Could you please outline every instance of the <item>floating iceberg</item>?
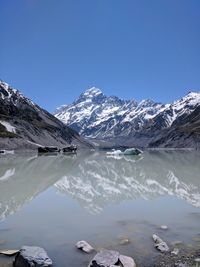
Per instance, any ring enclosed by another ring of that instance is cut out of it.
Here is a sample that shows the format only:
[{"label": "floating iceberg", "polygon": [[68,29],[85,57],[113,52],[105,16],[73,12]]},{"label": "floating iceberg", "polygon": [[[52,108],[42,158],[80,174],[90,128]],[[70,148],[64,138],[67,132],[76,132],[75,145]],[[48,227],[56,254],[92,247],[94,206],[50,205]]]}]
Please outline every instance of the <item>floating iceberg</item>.
[{"label": "floating iceberg", "polygon": [[107,155],[138,155],[144,152],[142,152],[142,151],[136,148],[129,148],[124,151],[119,150],[115,150],[110,152],[107,152]]}]

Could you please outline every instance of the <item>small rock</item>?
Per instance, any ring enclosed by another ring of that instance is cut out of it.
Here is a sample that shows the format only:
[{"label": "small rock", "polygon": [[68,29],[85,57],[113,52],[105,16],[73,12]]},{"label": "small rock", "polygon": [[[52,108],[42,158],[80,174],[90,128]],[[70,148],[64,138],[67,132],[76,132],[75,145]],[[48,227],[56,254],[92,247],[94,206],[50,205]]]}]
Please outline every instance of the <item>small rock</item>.
[{"label": "small rock", "polygon": [[154,243],[155,248],[162,252],[168,252],[169,250],[169,248],[167,244],[158,236],[154,234],[153,237],[152,235],[155,245]]},{"label": "small rock", "polygon": [[123,266],[124,267],[136,267],[136,265],[133,259],[133,258],[127,256],[121,255],[120,255],[119,259],[120,261]]},{"label": "small rock", "polygon": [[168,228],[168,226],[166,225],[162,225],[161,224],[160,229],[165,230],[169,229]]},{"label": "small rock", "polygon": [[111,250],[103,250],[101,251],[95,255],[95,256],[90,262],[88,267],[109,267],[118,263],[119,257],[120,256],[119,252]]},{"label": "small rock", "polygon": [[197,258],[193,260],[197,263],[200,263],[200,258]]},{"label": "small rock", "polygon": [[171,254],[176,255],[178,255],[179,251],[179,249],[178,248],[174,248],[172,252],[171,250]]},{"label": "small rock", "polygon": [[126,245],[130,243],[130,240],[128,238],[124,238],[120,240],[119,244],[122,245]]},{"label": "small rock", "polygon": [[77,248],[82,250],[83,251],[87,253],[92,253],[90,252],[94,251],[94,249],[90,244],[83,240],[82,241],[78,241],[76,245]]},{"label": "small rock", "polygon": [[13,262],[14,267],[48,267],[52,266],[52,261],[48,256],[46,252],[43,248],[32,246],[23,246],[15,258],[14,264]]}]

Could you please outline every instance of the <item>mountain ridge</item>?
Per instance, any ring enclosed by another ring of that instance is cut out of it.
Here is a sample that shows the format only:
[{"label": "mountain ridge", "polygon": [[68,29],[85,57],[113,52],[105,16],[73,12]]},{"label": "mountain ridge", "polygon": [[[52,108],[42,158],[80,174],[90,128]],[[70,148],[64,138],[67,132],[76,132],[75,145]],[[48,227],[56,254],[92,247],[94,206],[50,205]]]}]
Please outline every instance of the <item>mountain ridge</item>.
[{"label": "mountain ridge", "polygon": [[[79,98],[75,100],[72,104],[66,105],[56,109],[54,115],[64,123],[74,129],[87,138],[91,138],[116,141],[127,144],[139,145],[148,146],[153,144],[158,138],[162,139],[162,135],[166,134],[167,130],[176,128],[176,124],[179,125],[179,121],[184,122],[184,118],[191,115],[200,104],[200,92],[188,92],[184,97],[169,104],[162,104],[149,99],[138,102],[134,100],[123,100],[115,96],[105,96],[99,88],[92,87],[81,94]],[[191,147],[195,147],[193,143]],[[174,145],[176,147],[175,142]]]}]

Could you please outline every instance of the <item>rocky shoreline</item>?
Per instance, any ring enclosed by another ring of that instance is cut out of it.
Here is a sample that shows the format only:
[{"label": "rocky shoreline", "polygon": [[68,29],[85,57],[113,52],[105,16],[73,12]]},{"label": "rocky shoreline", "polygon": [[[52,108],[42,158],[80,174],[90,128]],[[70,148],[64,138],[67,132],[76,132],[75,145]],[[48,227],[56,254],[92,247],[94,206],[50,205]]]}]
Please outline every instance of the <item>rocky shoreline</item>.
[{"label": "rocky shoreline", "polygon": [[[144,261],[140,259],[134,255],[134,250],[132,257],[122,254],[118,251],[111,249],[96,249],[91,245],[87,242],[83,240],[78,242],[75,246],[78,252],[91,255],[87,264],[84,263],[79,266],[92,267],[152,267],[200,267],[200,247],[198,242],[196,246],[192,246],[184,243],[180,241],[176,241],[168,246],[159,236],[153,235],[152,238],[152,243],[157,251],[156,255],[149,256],[149,259]],[[24,246],[18,251],[13,250],[9,250],[4,253],[0,252],[0,253],[4,255],[5,262],[0,262],[0,267],[35,267],[49,267],[54,266],[53,262],[47,254],[47,253],[43,248],[32,246]],[[130,245],[130,242],[127,242],[128,238],[125,242],[120,241],[120,245]],[[5,255],[9,256],[7,259]]]}]

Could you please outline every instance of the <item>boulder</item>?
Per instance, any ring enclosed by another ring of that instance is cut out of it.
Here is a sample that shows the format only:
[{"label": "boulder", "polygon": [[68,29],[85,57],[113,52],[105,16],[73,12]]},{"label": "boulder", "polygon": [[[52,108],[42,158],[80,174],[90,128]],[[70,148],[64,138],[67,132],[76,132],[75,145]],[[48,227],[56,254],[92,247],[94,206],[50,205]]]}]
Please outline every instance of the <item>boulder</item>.
[{"label": "boulder", "polygon": [[95,255],[95,256],[91,261],[88,267],[109,267],[118,263],[120,255],[119,252],[111,250],[103,250],[101,251]]},{"label": "boulder", "polygon": [[14,266],[15,267],[48,267],[52,266],[52,261],[48,256],[46,252],[43,248],[39,247],[31,246],[23,246],[20,250],[15,259],[13,264]]},{"label": "boulder", "polygon": [[77,248],[87,253],[92,253],[90,252],[94,251],[94,249],[90,244],[83,240],[82,241],[78,241],[76,245]]},{"label": "boulder", "polygon": [[133,259],[130,257],[124,255],[120,255],[120,253],[116,251],[110,250],[103,250],[96,254],[96,255],[92,260],[89,265],[88,267],[136,267],[136,265]]},{"label": "boulder", "polygon": [[71,152],[73,153],[77,151],[77,146],[75,145],[72,145],[65,147],[61,150],[65,153],[68,152],[66,153]]},{"label": "boulder", "polygon": [[38,147],[38,153],[49,153],[56,152],[60,152],[60,149],[56,147],[51,146],[47,147],[48,146],[44,147]]},{"label": "boulder", "polygon": [[152,235],[155,245],[154,243],[155,248],[162,252],[168,252],[169,250],[169,248],[167,244],[158,236],[154,234],[153,233],[153,237]]}]

